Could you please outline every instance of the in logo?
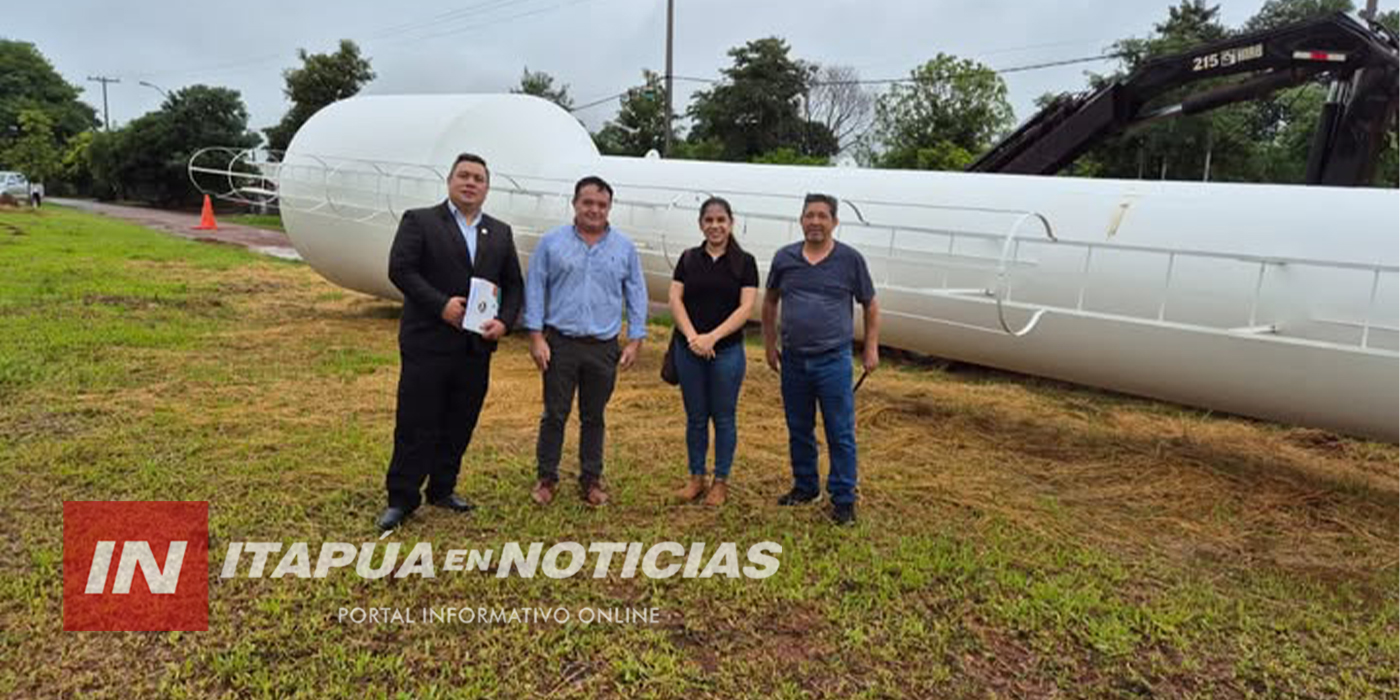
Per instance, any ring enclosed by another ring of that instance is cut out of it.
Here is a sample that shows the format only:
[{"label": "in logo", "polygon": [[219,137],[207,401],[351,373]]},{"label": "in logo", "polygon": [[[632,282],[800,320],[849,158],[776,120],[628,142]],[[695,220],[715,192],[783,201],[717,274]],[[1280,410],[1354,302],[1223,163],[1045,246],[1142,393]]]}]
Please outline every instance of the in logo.
[{"label": "in logo", "polygon": [[65,501],[64,506],[64,630],[71,631],[201,631],[208,629],[208,502],[89,502]]}]

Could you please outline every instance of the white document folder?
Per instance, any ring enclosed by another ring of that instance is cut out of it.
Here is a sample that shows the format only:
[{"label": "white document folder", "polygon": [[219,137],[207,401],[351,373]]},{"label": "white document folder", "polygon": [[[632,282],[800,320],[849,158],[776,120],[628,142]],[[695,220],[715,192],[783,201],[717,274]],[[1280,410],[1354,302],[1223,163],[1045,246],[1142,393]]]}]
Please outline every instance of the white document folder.
[{"label": "white document folder", "polygon": [[473,277],[470,283],[470,290],[462,326],[464,330],[480,334],[482,324],[497,317],[499,310],[500,292],[498,287],[493,283],[485,279]]}]

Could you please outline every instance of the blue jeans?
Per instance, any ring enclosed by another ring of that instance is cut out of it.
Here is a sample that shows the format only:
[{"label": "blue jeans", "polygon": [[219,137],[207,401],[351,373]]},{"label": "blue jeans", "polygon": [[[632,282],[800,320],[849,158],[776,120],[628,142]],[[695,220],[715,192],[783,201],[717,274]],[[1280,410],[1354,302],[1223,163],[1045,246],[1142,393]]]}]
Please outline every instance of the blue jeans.
[{"label": "blue jeans", "polygon": [[674,353],[687,420],[686,439],[690,475],[701,476],[706,475],[706,461],[709,445],[709,425],[713,421],[715,436],[715,479],[727,479],[731,470],[737,437],[735,416],[738,398],[746,370],[746,359],[742,341],[718,350],[712,360],[692,354],[681,337]]},{"label": "blue jeans", "polygon": [[781,357],[781,390],[789,436],[789,447],[795,490],[812,495],[820,493],[817,446],[814,432],[817,405],[821,408],[830,459],[827,491],[834,504],[854,504],[857,479],[857,454],[852,377],[852,352],[848,345],[818,355],[784,351]]}]

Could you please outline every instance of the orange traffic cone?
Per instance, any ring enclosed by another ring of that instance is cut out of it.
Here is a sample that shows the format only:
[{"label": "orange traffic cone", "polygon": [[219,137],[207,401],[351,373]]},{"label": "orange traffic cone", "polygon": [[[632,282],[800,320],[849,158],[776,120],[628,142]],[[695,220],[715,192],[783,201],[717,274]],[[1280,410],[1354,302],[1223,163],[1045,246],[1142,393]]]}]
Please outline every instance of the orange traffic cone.
[{"label": "orange traffic cone", "polygon": [[193,228],[196,230],[217,230],[218,227],[214,217],[211,201],[209,195],[205,194],[204,198],[200,224]]}]

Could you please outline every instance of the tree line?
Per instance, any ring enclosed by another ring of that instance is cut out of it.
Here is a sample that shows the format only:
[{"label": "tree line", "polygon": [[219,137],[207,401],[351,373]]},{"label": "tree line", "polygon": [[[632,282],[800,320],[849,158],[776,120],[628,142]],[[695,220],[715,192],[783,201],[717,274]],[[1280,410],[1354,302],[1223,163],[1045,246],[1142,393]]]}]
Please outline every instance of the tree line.
[{"label": "tree line", "polygon": [[285,150],[296,130],[320,108],[354,95],[376,75],[354,41],[343,40],[336,51],[323,54],[297,52],[301,65],[284,71],[284,93],[293,105],[278,123],[257,133],[249,128],[247,109],[238,90],[218,86],[192,85],[169,92],[160,107],[110,131],[102,130],[94,109],[79,100],[80,89],[64,80],[32,43],[0,39],[0,169],[20,170],[33,182],[45,182],[49,194],[77,194],[175,207],[195,205],[201,197],[187,176],[187,163],[196,150],[212,146]]},{"label": "tree line", "polygon": [[[883,88],[863,80],[853,67],[803,61],[781,37],[764,37],[730,49],[731,66],[667,120],[664,77],[650,70],[617,98],[617,113],[592,135],[601,153],[638,156],[664,148],[670,123],[673,158],[826,166],[838,158],[874,168],[961,170],[1016,124],[1004,81],[995,70],[975,60],[939,53]],[[64,80],[33,44],[0,39],[0,169],[16,169],[58,191],[179,206],[191,204],[199,197],[185,175],[188,158],[199,148],[212,145],[285,149],[298,128],[320,108],[355,94],[376,77],[370,62],[353,41],[343,40],[335,51],[317,55],[299,49],[299,65],[283,72],[284,92],[292,106],[278,123],[257,133],[249,128],[247,110],[237,90],[196,84],[169,93],[159,108],[110,131],[100,131],[96,111],[78,99],[81,89]],[[1098,144],[1066,170],[1071,176],[1288,183],[1302,182],[1312,130],[1327,95],[1324,83],[1308,83],[1263,99],[1147,126]],[[1224,38],[1354,8],[1352,0],[1269,0],[1239,28],[1221,23],[1218,8],[1200,0],[1178,0],[1148,36],[1124,38],[1108,47],[1118,62],[1113,72],[1089,75],[1081,90],[1102,87],[1151,59]],[[567,86],[549,73],[526,68],[512,91],[539,96],[572,111],[576,108]],[[1396,188],[1400,148],[1393,125],[1375,184]],[[1393,29],[1400,28],[1400,18],[1393,10],[1380,18]],[[1059,94],[1039,97],[1037,106],[1049,105]]]},{"label": "tree line", "polygon": [[[687,135],[671,134],[678,143],[671,157],[775,163],[827,164],[839,153],[869,167],[960,171],[988,149],[1016,123],[1003,80],[994,70],[976,61],[940,53],[882,91],[871,91],[852,67],[820,65],[792,58],[785,42],[772,36],[729,51],[733,63],[712,88],[698,92],[684,114],[691,126]],[[1327,95],[1327,83],[1317,80],[1261,99],[1145,126],[1098,143],[1063,173],[1070,176],[1277,183],[1302,183],[1314,129]],[[1114,71],[1089,75],[1080,90],[1096,90],[1124,77],[1147,61],[1236,35],[1272,29],[1308,19],[1356,10],[1351,0],[1267,0],[1256,14],[1235,29],[1222,24],[1218,8],[1200,0],[1180,0],[1146,37],[1127,37],[1106,47],[1117,62]],[[643,83],[621,96],[619,114],[594,135],[601,152],[638,156],[665,143],[664,87],[656,73],[644,72]],[[1393,121],[1374,185],[1397,187],[1400,147]],[[548,98],[568,93],[548,76],[529,72],[517,90]],[[1394,31],[1400,30],[1400,14],[1392,10],[1377,18]],[[1035,100],[1038,108],[1046,107],[1077,86],[1066,86],[1066,93],[1048,93]],[[1197,84],[1158,98],[1164,104],[1178,101]],[[548,95],[531,90],[543,81],[552,86]]]}]

